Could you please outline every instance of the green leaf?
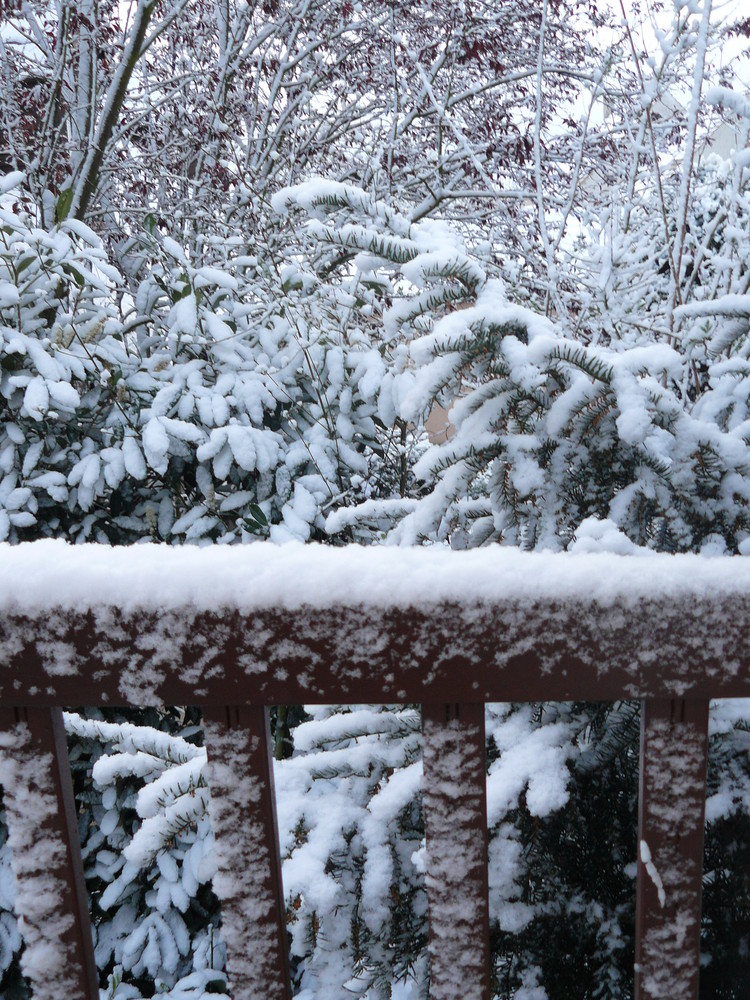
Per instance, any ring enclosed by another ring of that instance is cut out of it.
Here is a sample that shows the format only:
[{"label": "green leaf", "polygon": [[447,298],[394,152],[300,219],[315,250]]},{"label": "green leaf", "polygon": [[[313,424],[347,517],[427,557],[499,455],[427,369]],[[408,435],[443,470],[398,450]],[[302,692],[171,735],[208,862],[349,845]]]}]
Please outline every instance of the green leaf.
[{"label": "green leaf", "polygon": [[73,187],[64,189],[59,195],[56,204],[56,218],[58,223],[66,219],[72,203],[73,197]]},{"label": "green leaf", "polygon": [[252,503],[249,506],[249,510],[253,518],[262,526],[268,526],[268,521],[263,511],[258,504]]},{"label": "green leaf", "polygon": [[22,260],[16,267],[16,274],[19,275],[25,271],[33,262],[36,258],[32,255],[24,258]]},{"label": "green leaf", "polygon": [[176,303],[192,294],[192,287],[189,282],[180,290],[176,289],[176,288],[171,291],[171,299],[173,304],[177,304]]},{"label": "green leaf", "polygon": [[242,520],[245,527],[248,531],[254,534],[261,534],[263,531],[263,526],[258,522],[248,517],[242,518]]},{"label": "green leaf", "polygon": [[67,262],[62,264],[62,271],[72,277],[78,286],[82,288],[85,284],[85,280],[81,272]]}]

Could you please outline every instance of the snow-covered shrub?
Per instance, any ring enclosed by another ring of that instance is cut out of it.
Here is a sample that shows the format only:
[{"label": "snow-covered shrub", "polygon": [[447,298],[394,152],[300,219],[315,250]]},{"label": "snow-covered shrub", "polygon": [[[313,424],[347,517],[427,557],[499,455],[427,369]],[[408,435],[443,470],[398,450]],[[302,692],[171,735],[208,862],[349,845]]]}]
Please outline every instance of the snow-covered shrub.
[{"label": "snow-covered shrub", "polygon": [[[120,5],[30,3],[11,5],[3,27],[0,169],[25,168],[38,216],[2,207],[0,263],[0,535],[13,541],[48,536],[122,544],[151,538],[171,543],[248,542],[260,537],[349,540],[540,546],[747,549],[747,128],[729,169],[694,157],[701,89],[685,110],[683,98],[711,62],[709,5],[676,3],[672,27],[660,26],[657,50],[635,66],[626,57],[625,19],[608,53],[596,53],[591,29],[605,15],[585,5],[387,3],[139,4],[120,22]],[[632,713],[620,706],[607,713],[566,707],[490,712],[493,885],[499,994],[571,995],[589,974],[600,996],[620,996],[622,869],[631,855],[625,820],[634,774]],[[345,933],[325,893],[354,918],[344,950],[358,991],[412,967],[423,985],[423,960],[383,900],[387,879],[362,874],[394,851],[392,899],[415,898],[414,941],[423,933],[417,862],[398,853],[419,832],[416,797],[393,819],[398,790],[414,779],[416,760],[401,763],[376,786],[367,775],[305,771],[304,755],[336,751],[341,712],[332,712],[284,770],[311,790],[299,844],[285,832],[289,861],[308,856],[332,818],[316,803],[350,785],[351,856],[297,866],[323,875],[291,900],[298,978],[307,983],[333,976],[325,936]],[[744,769],[741,720],[715,734],[724,769],[712,776],[713,829],[726,821],[724,843],[741,840]],[[410,217],[345,185],[310,184],[277,197],[276,209],[297,204],[315,216],[312,225],[296,228],[297,216],[269,227],[268,191],[321,169],[415,206]],[[112,990],[123,1000],[156,986],[131,979],[157,931],[147,887],[166,875],[143,867],[104,917],[142,899],[150,936],[128,970],[112,971]],[[104,811],[98,791],[86,790],[98,821],[114,810],[134,837],[141,782],[155,786],[159,768],[142,776],[117,772],[118,807]],[[75,186],[127,272],[127,291],[90,229],[74,222],[53,227]],[[411,223],[439,212],[458,220],[464,234],[488,241],[507,278],[505,289],[488,263],[474,261],[458,235],[434,221]],[[596,854],[614,863],[609,900],[577,882],[582,861]],[[437,400],[451,412],[451,440],[428,448],[422,422]],[[108,886],[121,872],[111,857],[124,845],[118,824],[93,851]],[[524,747],[541,749],[554,777],[546,792],[517,759]],[[173,997],[201,994],[203,970],[182,975],[159,970]],[[365,716],[345,710],[349,752],[373,742]],[[572,966],[593,939],[591,954],[620,956],[606,975]],[[744,898],[715,856],[707,891]],[[709,94],[709,103],[743,114],[747,101],[729,88]],[[395,730],[375,741],[384,760],[400,760],[388,741],[410,740]],[[118,737],[105,751],[116,771],[132,756]],[[137,25],[147,29],[142,58],[127,62]],[[578,226],[596,253],[584,261],[570,234]],[[95,738],[76,736],[78,750],[97,758]],[[108,962],[125,947],[110,926]],[[617,828],[616,856],[596,836]],[[579,935],[557,948],[560,924]],[[359,915],[366,884],[371,906],[367,923]],[[715,921],[714,945],[729,937]],[[298,799],[288,822],[302,823]],[[527,307],[549,308],[549,323]]]},{"label": "snow-covered shrub", "polygon": [[614,705],[560,704],[487,706],[490,912],[496,996],[506,998],[527,987],[530,996],[545,996],[555,1000],[577,995],[623,1000],[632,996],[633,934],[639,708],[637,704]]},{"label": "snow-covered shrub", "polygon": [[294,756],[277,763],[276,776],[283,873],[292,955],[299,987],[314,996],[342,1000],[350,996],[386,1000],[395,982],[416,978],[423,992],[426,988],[426,900],[420,860],[424,841],[419,791],[422,773],[420,712],[411,707],[354,705],[342,708],[306,706],[311,718],[294,729]]},{"label": "snow-covered shrub", "polygon": [[212,251],[219,256],[213,265],[194,266],[171,240],[151,242],[152,266],[134,301],[148,332],[140,338],[141,349],[149,358],[149,373],[140,372],[137,391],[149,393],[149,408],[142,411],[144,455],[150,468],[169,480],[182,483],[183,494],[177,507],[173,490],[150,491],[150,501],[159,508],[158,534],[171,540],[220,539],[224,542],[249,540],[254,536],[306,540],[323,534],[323,512],[333,508],[368,479],[377,430],[372,419],[378,372],[365,381],[374,348],[366,335],[347,329],[340,314],[352,305],[322,294],[294,264],[284,262],[293,248],[278,247],[278,255],[249,255],[250,248],[231,240]]},{"label": "snow-covered shrub", "polygon": [[255,257],[242,239],[216,240],[206,247],[203,260],[194,264],[174,241],[145,233],[139,244],[148,261],[134,297],[125,292],[97,237],[79,222],[64,222],[48,234],[20,212],[5,207],[0,245],[0,391],[7,404],[0,425],[0,537],[15,541],[46,536],[121,544],[148,538],[174,543],[324,537],[324,514],[383,489],[388,478],[374,400],[384,369],[370,322],[360,323],[354,293],[320,284],[298,267],[294,237],[278,235],[276,251]]},{"label": "snow-covered shrub", "polygon": [[442,540],[461,548],[494,541],[526,547],[565,548],[587,518],[611,519],[635,544],[673,550],[692,550],[716,543],[736,552],[748,534],[747,504],[750,499],[750,453],[745,434],[746,406],[734,386],[731,419],[726,418],[725,358],[710,359],[705,397],[694,403],[685,387],[695,358],[676,343],[620,340],[588,345],[562,335],[554,324],[521,304],[466,251],[458,233],[431,221],[415,225],[349,187],[312,183],[281,193],[278,204],[295,204],[313,216],[306,227],[310,240],[319,246],[318,268],[331,272],[330,247],[336,247],[343,283],[353,267],[389,290],[381,296],[383,329],[389,364],[378,393],[378,412],[386,427],[398,420],[420,429],[436,402],[446,409],[453,429],[447,440],[430,445],[412,469],[424,485],[419,496],[371,501],[329,514],[327,531],[389,529],[388,540],[404,544]]},{"label": "snow-covered shrub", "polygon": [[0,538],[16,541],[53,534],[84,539],[89,536],[97,519],[95,504],[101,491],[96,487],[109,476],[114,453],[110,445],[118,430],[118,383],[130,363],[122,335],[115,294],[119,276],[107,261],[99,239],[83,224],[71,221],[49,233],[36,227],[30,217],[0,206],[0,397],[4,403],[0,420]]},{"label": "snow-covered shrub", "polygon": [[747,877],[750,861],[750,707],[747,699],[727,700],[720,699],[711,703],[709,726],[709,749],[707,785],[705,846],[704,850],[701,990],[711,1000],[721,1000],[732,995],[727,983],[727,970],[731,970],[732,984],[745,983],[750,975],[750,957],[747,946],[747,922],[750,911],[750,888]]},{"label": "snow-covered shrub", "polygon": [[203,775],[206,758],[205,749],[190,740],[198,731],[152,711],[161,728],[122,721],[114,723],[66,712],[64,725],[73,741],[73,771],[84,791],[79,795],[85,872],[92,900],[97,967],[110,978],[111,995],[119,999],[168,995],[173,1000],[213,993],[226,993],[225,954],[219,930],[219,907],[210,885],[214,871],[213,840],[208,813],[208,792]]},{"label": "snow-covered shrub", "polygon": [[2,798],[0,794],[0,995],[12,994],[20,998],[26,996],[25,985],[22,979],[18,960],[20,955],[22,944],[14,913],[15,889],[15,880],[11,866],[11,859],[4,814],[2,808]]}]

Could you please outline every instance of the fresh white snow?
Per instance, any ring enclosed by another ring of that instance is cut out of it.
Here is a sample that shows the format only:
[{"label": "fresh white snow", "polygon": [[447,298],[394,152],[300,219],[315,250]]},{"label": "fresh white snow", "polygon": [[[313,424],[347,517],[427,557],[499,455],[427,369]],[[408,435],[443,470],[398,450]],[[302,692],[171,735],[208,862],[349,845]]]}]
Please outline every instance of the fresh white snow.
[{"label": "fresh white snow", "polygon": [[73,610],[111,606],[124,610],[190,607],[203,610],[316,607],[327,608],[339,605],[373,607],[430,607],[452,601],[467,605],[508,600],[589,599],[611,604],[660,596],[676,598],[737,595],[750,592],[750,559],[683,554],[671,555],[650,553],[625,556],[609,552],[558,553],[524,552],[506,546],[457,552],[439,546],[411,549],[348,546],[340,548],[292,542],[281,546],[261,542],[245,547],[144,545],[114,548],[95,544],[71,546],[60,540],[43,540],[14,546],[0,544],[0,607],[37,613],[54,608]]}]

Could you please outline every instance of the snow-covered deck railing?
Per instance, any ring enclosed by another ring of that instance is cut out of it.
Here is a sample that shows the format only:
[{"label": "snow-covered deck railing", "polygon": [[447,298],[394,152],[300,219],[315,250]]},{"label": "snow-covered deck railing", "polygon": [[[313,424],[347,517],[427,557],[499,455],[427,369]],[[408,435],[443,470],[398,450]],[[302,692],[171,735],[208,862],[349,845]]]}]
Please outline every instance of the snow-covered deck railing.
[{"label": "snow-covered deck railing", "polygon": [[[80,547],[44,542],[0,550],[0,764],[26,942],[26,969],[38,998],[98,998],[72,790],[60,717],[60,706],[195,704],[203,706],[220,868],[218,880],[234,999],[291,997],[266,708],[271,704],[416,702],[423,705],[425,807],[431,935],[431,995],[434,1000],[490,1000],[483,703],[491,701],[638,699],[643,700],[637,894],[636,998],[697,998],[700,901],[708,698],[750,696],[750,560],[700,557],[526,554],[500,548],[461,553],[424,549],[252,545],[244,548]],[[24,804],[33,799],[46,802],[46,809],[32,816]]]}]

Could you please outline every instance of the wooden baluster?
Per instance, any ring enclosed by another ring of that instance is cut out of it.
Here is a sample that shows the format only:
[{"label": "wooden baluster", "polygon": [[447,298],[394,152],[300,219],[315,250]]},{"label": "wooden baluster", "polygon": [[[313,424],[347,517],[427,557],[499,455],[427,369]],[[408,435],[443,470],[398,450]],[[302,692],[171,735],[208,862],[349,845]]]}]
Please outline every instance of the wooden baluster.
[{"label": "wooden baluster", "polygon": [[32,984],[34,1000],[99,1000],[98,976],[95,963],[88,900],[83,872],[75,803],[61,709],[28,708],[0,710],[0,773],[16,886],[16,911],[25,948],[21,960],[22,970]]},{"label": "wooden baluster", "polygon": [[204,728],[208,759],[208,779],[211,792],[211,814],[215,837],[218,870],[213,884],[222,905],[222,934],[226,943],[229,984],[234,1000],[291,1000],[292,995],[289,968],[285,912],[277,829],[268,710],[258,706],[204,709]]},{"label": "wooden baluster", "polygon": [[697,1000],[699,983],[699,953],[708,720],[708,701],[655,699],[642,703],[636,923],[635,1000]]},{"label": "wooden baluster", "polygon": [[490,983],[485,728],[483,704],[462,703],[446,705],[422,705],[424,746],[424,804],[427,856],[426,882],[429,908],[430,1000],[490,1000]]}]

